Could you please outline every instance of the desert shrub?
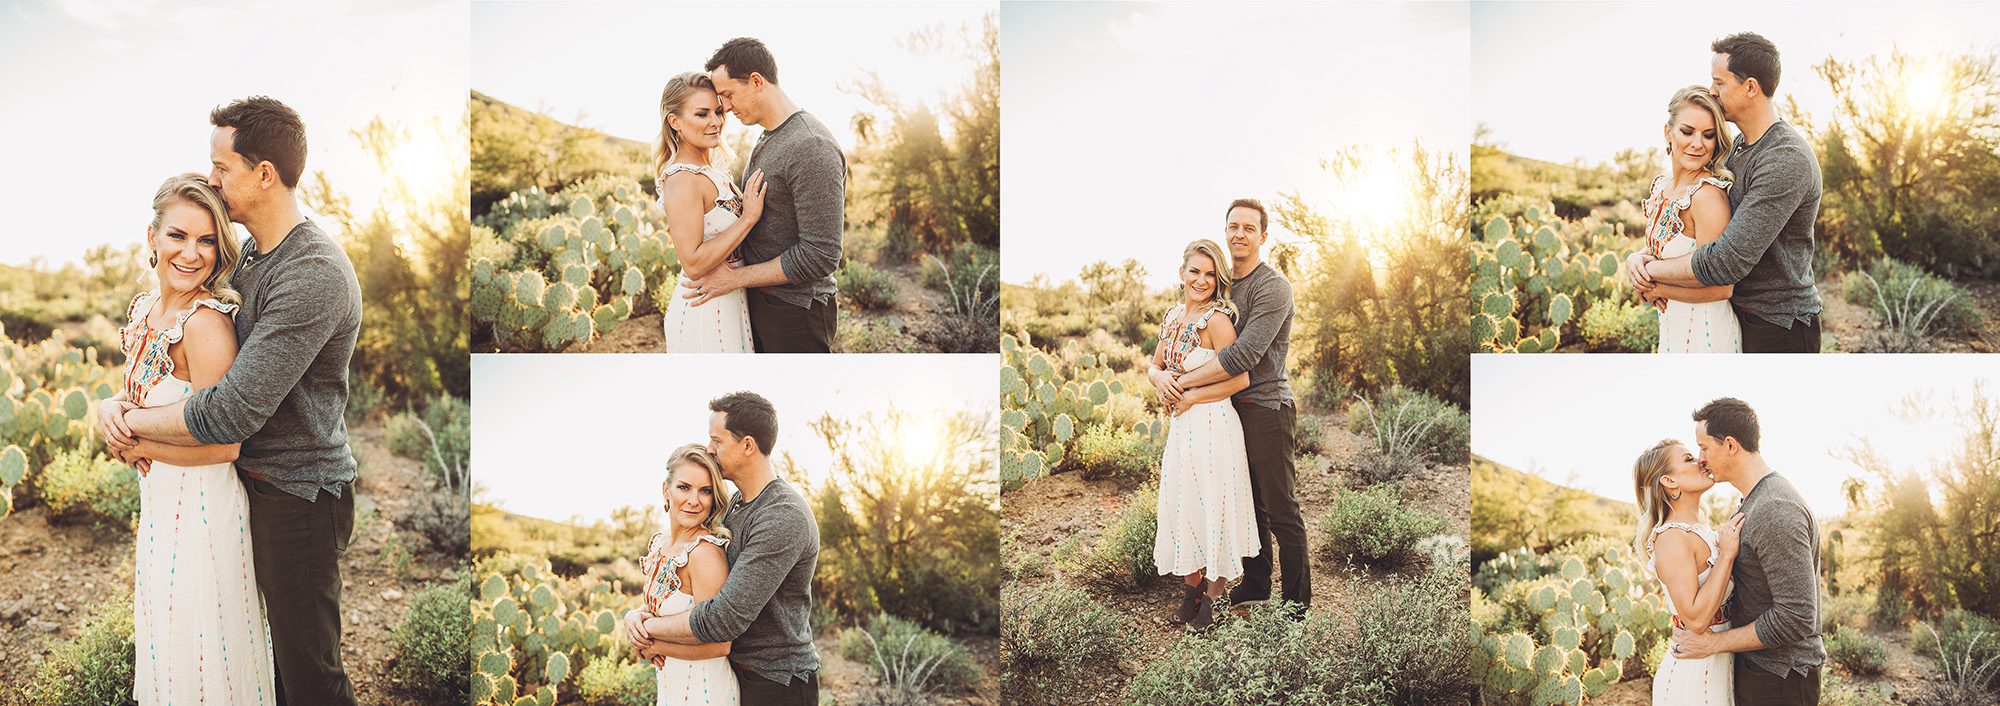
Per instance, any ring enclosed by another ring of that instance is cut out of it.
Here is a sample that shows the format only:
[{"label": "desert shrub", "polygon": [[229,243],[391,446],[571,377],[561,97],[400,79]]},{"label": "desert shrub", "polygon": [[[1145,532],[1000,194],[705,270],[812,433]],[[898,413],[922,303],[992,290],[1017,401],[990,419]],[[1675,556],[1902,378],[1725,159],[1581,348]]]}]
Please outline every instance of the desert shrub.
[{"label": "desert shrub", "polygon": [[1969,706],[1992,703],[1992,692],[2000,688],[2000,647],[1994,644],[2000,637],[2000,625],[1993,620],[1963,611],[1952,611],[1942,618],[1937,627],[1920,621],[1912,627],[1912,648],[1935,657],[1944,673],[1940,680],[1911,701],[1924,706]]},{"label": "desert shrub", "polygon": [[1843,625],[1826,634],[1824,645],[1829,659],[1837,666],[1854,675],[1878,675],[1883,672],[1887,664],[1882,648],[1873,638],[1861,630]]},{"label": "desert shrub", "polygon": [[1866,271],[1854,271],[1844,275],[1840,283],[1843,298],[1853,304],[1870,307],[1882,329],[1868,347],[1892,352],[1928,350],[1928,336],[1960,337],[1975,335],[1985,328],[1984,316],[1964,289],[1949,281],[1926,272],[1918,267],[1885,257],[1870,265]]},{"label": "desert shrub", "polygon": [[600,658],[591,660],[577,675],[577,694],[585,703],[621,706],[654,706],[656,695],[656,671],[648,664],[617,659]]},{"label": "desert shrub", "polygon": [[389,420],[386,430],[386,441],[391,453],[397,456],[413,460],[423,460],[429,455],[430,443],[423,430],[423,424],[415,415],[408,413],[399,413]]},{"label": "desert shrub", "polygon": [[1328,449],[1326,442],[1324,428],[1318,423],[1309,419],[1295,427],[1295,452],[1301,454],[1324,454]]},{"label": "desert shrub", "polygon": [[895,307],[897,297],[892,276],[864,261],[850,259],[833,275],[842,298],[864,309],[871,310],[886,310]]},{"label": "desert shrub", "polygon": [[1001,679],[1003,690],[1011,695],[1021,695],[1072,683],[1087,666],[1114,661],[1125,650],[1128,639],[1126,628],[1115,613],[1101,605],[1079,588],[1058,583],[1044,588],[1013,588],[1003,593],[1001,631]]},{"label": "desert shrub", "polygon": [[967,652],[951,640],[914,622],[886,614],[878,614],[864,627],[852,627],[842,631],[839,641],[840,654],[846,659],[868,665],[871,672],[883,683],[911,693],[955,693],[967,691],[979,681],[978,669]]},{"label": "desert shrub", "polygon": [[945,263],[934,257],[927,258],[927,265],[943,268],[939,278],[943,286],[944,302],[934,307],[935,322],[918,333],[919,337],[941,352],[950,353],[996,352],[999,336],[1000,300],[996,257],[958,264]]},{"label": "desert shrub", "polygon": [[140,509],[140,495],[137,472],[131,467],[110,458],[73,450],[58,453],[43,470],[37,480],[41,497],[55,514],[62,517],[80,519],[127,528],[135,521]]},{"label": "desert shrub", "polygon": [[839,352],[850,353],[873,353],[898,352],[914,348],[914,342],[893,323],[886,320],[867,320],[856,317],[842,317],[837,324],[836,340]]},{"label": "desert shrub", "polygon": [[1146,587],[1159,577],[1152,558],[1157,528],[1157,488],[1149,484],[1129,495],[1124,509],[1092,543],[1070,542],[1057,550],[1058,561],[1080,577],[1115,590],[1127,590]]},{"label": "desert shrub", "polygon": [[350,384],[348,403],[345,413],[347,425],[351,428],[358,426],[376,417],[388,404],[387,393],[381,387],[370,380],[362,379],[353,379]]},{"label": "desert shrub", "polygon": [[1869,626],[1874,598],[1872,594],[1860,591],[1850,590],[1835,596],[1822,595],[1821,606],[1822,634],[1829,634],[1838,626],[1845,626],[1858,629],[1863,629]]},{"label": "desert shrub", "polygon": [[410,690],[429,696],[459,702],[468,700],[470,652],[471,615],[467,607],[472,598],[469,575],[454,583],[434,586],[417,593],[411,600],[402,622],[392,634],[400,657],[394,671]]},{"label": "desert shrub", "polygon": [[1145,666],[1127,685],[1124,702],[1154,704],[1297,704],[1324,705],[1379,702],[1379,694],[1344,694],[1348,686],[1335,623],[1324,614],[1311,613],[1302,621],[1294,619],[1281,601],[1253,606],[1245,617],[1224,619],[1210,633],[1186,635]]},{"label": "desert shrub", "polygon": [[1638,301],[1598,301],[1585,310],[1582,317],[1580,336],[1594,351],[1606,352],[1653,353],[1658,347],[1658,310]]},{"label": "desert shrub", "polygon": [[1381,702],[1393,704],[1425,704],[1466,703],[1475,688],[1468,655],[1475,648],[1465,627],[1468,565],[1457,562],[1434,562],[1423,574],[1413,578],[1394,578],[1360,594],[1346,615],[1353,616],[1341,646],[1342,671],[1352,694],[1378,694]]},{"label": "desert shrub", "polygon": [[1400,485],[1382,484],[1362,489],[1345,491],[1336,495],[1322,524],[1324,545],[1337,556],[1352,557],[1374,566],[1393,566],[1402,564],[1422,554],[1419,550],[1419,541],[1441,531],[1445,525],[1444,519],[1403,506]]},{"label": "desert shrub", "polygon": [[34,674],[18,692],[21,702],[30,706],[88,706],[133,704],[132,684],[134,676],[133,606],[128,597],[98,603],[76,637],[57,645],[36,667]]},{"label": "desert shrub", "polygon": [[1824,672],[1820,705],[1825,706],[1890,706],[1892,702],[1887,694],[1892,689],[1886,684],[1871,686],[1867,684],[1854,683],[1838,672]]},{"label": "desert shrub", "polygon": [[1150,438],[1123,427],[1115,427],[1106,423],[1094,423],[1086,427],[1076,443],[1076,463],[1086,480],[1114,477],[1130,480],[1142,480],[1151,476],[1161,460],[1161,450],[1154,446]]},{"label": "desert shrub", "polygon": [[432,477],[446,478],[448,487],[463,481],[452,481],[446,477],[455,473],[462,475],[469,463],[470,445],[470,414],[468,401],[459,397],[444,395],[433,399],[425,410],[423,418],[436,441],[435,455],[428,448],[423,457],[427,470]]},{"label": "desert shrub", "polygon": [[1466,462],[1469,457],[1469,416],[1464,410],[1427,394],[1398,386],[1384,392],[1372,401],[1362,397],[1349,410],[1347,428],[1372,442],[1360,461],[1361,479],[1370,484],[1401,480],[1420,470],[1430,461],[1457,464]]}]

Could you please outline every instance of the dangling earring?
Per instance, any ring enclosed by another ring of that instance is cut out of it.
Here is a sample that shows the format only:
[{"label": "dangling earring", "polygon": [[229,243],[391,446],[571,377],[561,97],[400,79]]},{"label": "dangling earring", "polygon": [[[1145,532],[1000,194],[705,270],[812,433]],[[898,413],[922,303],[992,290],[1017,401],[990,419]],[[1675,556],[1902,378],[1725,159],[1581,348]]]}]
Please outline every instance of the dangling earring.
[{"label": "dangling earring", "polygon": [[157,251],[153,251],[149,253],[149,267],[157,267],[158,260],[157,257]]}]

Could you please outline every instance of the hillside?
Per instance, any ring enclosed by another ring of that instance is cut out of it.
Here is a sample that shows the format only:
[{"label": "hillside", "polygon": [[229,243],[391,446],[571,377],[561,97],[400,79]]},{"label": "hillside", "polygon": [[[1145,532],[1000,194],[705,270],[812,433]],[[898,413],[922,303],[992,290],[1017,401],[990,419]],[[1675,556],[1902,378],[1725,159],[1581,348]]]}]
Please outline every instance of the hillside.
[{"label": "hillside", "polygon": [[651,182],[645,176],[652,149],[650,143],[607,135],[591,128],[572,125],[540,113],[519,107],[477,91],[471,91],[468,106],[471,124],[472,207],[475,216],[485,213],[489,206],[512,192],[535,187],[551,192],[575,181],[600,174],[615,174],[644,184]]},{"label": "hillside", "polygon": [[1629,537],[1637,505],[1601,497],[1579,489],[1566,487],[1475,454],[1470,461],[1472,496],[1472,552],[1476,564],[1507,550],[1523,546],[1544,551],[1575,539],[1591,536]]}]

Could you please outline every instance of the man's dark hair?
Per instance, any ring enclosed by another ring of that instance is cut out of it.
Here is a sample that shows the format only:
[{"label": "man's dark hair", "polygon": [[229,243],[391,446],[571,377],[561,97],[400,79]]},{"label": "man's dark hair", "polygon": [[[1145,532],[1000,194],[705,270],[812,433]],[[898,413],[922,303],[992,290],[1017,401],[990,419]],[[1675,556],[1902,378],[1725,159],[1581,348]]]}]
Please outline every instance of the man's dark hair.
[{"label": "man's dark hair", "polygon": [[1781,69],[1778,51],[1772,42],[1760,35],[1750,32],[1740,32],[1714,41],[1710,46],[1713,53],[1728,55],[1727,69],[1741,81],[1755,78],[1763,94],[1768,98],[1774,96],[1779,84]]},{"label": "man's dark hair", "polygon": [[1711,401],[1693,413],[1693,421],[1706,423],[1706,434],[1718,440],[1733,436],[1746,451],[1758,453],[1760,434],[1759,424],[1754,410],[1746,403],[1738,399],[1725,397]]},{"label": "man's dark hair", "polygon": [[270,161],[286,188],[296,188],[303,170],[307,149],[305,129],[299,115],[283,103],[266,96],[251,96],[214,109],[209,116],[214,127],[231,127],[235,129],[232,149],[242,156],[247,167],[254,169],[259,162]]},{"label": "man's dark hair", "polygon": [[758,394],[741,390],[709,401],[709,409],[713,412],[720,412],[725,415],[724,426],[729,432],[737,437],[750,436],[756,441],[760,451],[767,456],[771,454],[776,439],[778,427],[774,407],[767,399]]},{"label": "man's dark hair", "polygon": [[1251,198],[1239,198],[1232,201],[1225,213],[1225,218],[1238,207],[1252,209],[1259,214],[1259,233],[1268,232],[1268,215],[1266,210],[1259,200]]},{"label": "man's dark hair", "polygon": [[768,83],[778,84],[775,61],[770,51],[760,40],[748,37],[738,37],[728,41],[711,56],[704,66],[705,70],[713,72],[720,66],[727,66],[730,76],[737,80],[747,80],[751,73],[761,74]]}]

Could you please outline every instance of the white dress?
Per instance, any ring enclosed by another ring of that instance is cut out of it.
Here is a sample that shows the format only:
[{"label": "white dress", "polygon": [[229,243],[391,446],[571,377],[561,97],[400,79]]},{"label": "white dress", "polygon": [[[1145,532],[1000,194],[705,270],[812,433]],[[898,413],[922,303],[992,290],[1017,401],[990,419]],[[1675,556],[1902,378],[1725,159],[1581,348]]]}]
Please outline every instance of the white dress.
[{"label": "white dress", "polygon": [[[669,353],[752,353],[752,336],[745,289],[739,289],[712,299],[698,307],[690,306],[688,279],[683,275],[670,302],[662,302],[664,350]],[[668,176],[681,171],[692,171],[708,177],[718,190],[715,203],[704,215],[702,240],[707,243],[737,221],[742,207],[740,197],[727,175],[720,168],[680,163],[669,165],[659,178],[660,193],[664,199],[664,184]]]},{"label": "white dress", "polygon": [[[140,479],[141,506],[137,532],[134,597],[135,627],[134,696],[139,704],[275,704],[277,698],[266,614],[253,567],[246,489],[231,462],[186,468],[156,461]],[[128,311],[130,322],[120,335],[128,357],[126,393],[144,407],[165,406],[192,396],[192,384],[173,375],[169,347],[180,341],[185,320],[203,305],[228,314],[236,307],[205,298],[163,330],[150,328],[145,320],[158,296],[157,291],[137,296]]]},{"label": "white dress", "polygon": [[[1696,660],[1685,660],[1674,657],[1670,649],[1663,658],[1653,681],[1653,705],[1658,706],[1729,706],[1733,705],[1733,654],[1723,653]],[[1669,522],[1653,528],[1653,541],[1657,540],[1659,534],[1673,527],[1699,536],[1709,547],[1708,566],[1698,574],[1698,586],[1706,582],[1719,554],[1716,532],[1706,526]],[[1718,614],[1716,623],[1710,627],[1710,632],[1722,632],[1732,626]],[[1682,623],[1670,598],[1667,602],[1676,626]],[[1655,561],[1649,557],[1647,564],[1648,571],[1658,578]]]},{"label": "white dress", "polygon": [[[1670,300],[1659,318],[1658,353],[1742,353],[1741,327],[1730,301],[1691,303]],[[1645,210],[1650,220],[1648,245],[1658,257],[1666,259],[1684,256],[1696,250],[1697,241],[1687,233],[1682,215],[1690,206],[1695,193],[1709,185],[1726,191],[1731,183],[1711,177],[1704,178],[1685,193],[1669,201],[1667,179],[1656,176],[1652,193],[1645,202]]]},{"label": "white dress", "polygon": [[[668,657],[656,673],[656,706],[737,706],[740,702],[738,684],[727,657],[716,657],[693,661]],[[680,569],[685,566],[694,548],[704,541],[723,548],[728,540],[710,535],[701,536],[670,555],[666,532],[655,535],[641,568],[648,580],[645,592],[647,609],[655,615],[668,615],[691,610],[695,603],[693,596],[681,590]]]},{"label": "white dress", "polygon": [[[1200,404],[1170,420],[1161,465],[1154,562],[1161,575],[1187,575],[1200,571],[1209,579],[1231,580],[1243,575],[1241,559],[1260,553],[1245,442],[1240,419],[1232,404],[1226,399]],[[1174,373],[1195,369],[1215,358],[1215,351],[1199,346],[1198,333],[1217,312],[1214,308],[1194,321],[1174,326],[1184,304],[1168,312],[1159,344],[1166,349],[1165,362]]]}]

